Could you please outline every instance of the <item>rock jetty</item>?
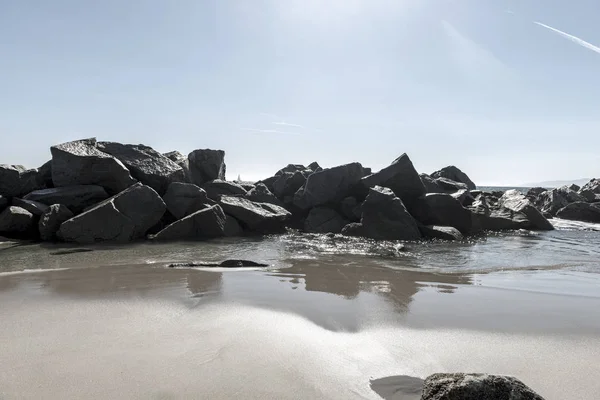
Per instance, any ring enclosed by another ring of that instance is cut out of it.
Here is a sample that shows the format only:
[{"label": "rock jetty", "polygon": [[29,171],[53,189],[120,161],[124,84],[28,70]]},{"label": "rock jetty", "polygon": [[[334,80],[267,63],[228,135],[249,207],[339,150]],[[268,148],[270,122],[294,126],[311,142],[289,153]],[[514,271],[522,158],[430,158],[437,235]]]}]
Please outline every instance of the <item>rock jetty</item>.
[{"label": "rock jetty", "polygon": [[199,148],[186,156],[176,151],[162,154],[148,146],[99,141],[89,138],[56,145],[50,148],[52,159],[39,168],[29,169],[19,165],[0,164],[0,235],[33,240],[73,242],[83,244],[102,242],[127,242],[135,240],[203,240],[227,236],[280,233],[291,227],[313,233],[335,233],[381,240],[457,240],[487,231],[520,229],[552,230],[551,217],[600,223],[600,180],[594,179],[582,187],[571,186],[552,189],[535,188],[525,195],[517,191],[489,192],[478,190],[474,182],[456,166],[448,166],[430,174],[418,173],[408,155],[403,153],[388,166],[374,173],[358,162],[323,169],[316,161],[308,165],[290,164],[255,184],[226,181],[225,151]]}]

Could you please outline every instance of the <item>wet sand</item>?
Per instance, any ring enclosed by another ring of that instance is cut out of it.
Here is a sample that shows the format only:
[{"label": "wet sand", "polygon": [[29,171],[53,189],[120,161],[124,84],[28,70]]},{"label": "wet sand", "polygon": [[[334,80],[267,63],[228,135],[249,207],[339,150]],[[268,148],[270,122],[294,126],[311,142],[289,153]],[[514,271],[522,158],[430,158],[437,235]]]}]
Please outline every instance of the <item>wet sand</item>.
[{"label": "wet sand", "polygon": [[[370,386],[371,380],[394,375],[405,375],[423,378],[432,372],[457,371],[480,371],[515,375],[548,399],[593,399],[600,390],[600,365],[600,299],[596,289],[598,280],[585,273],[552,271],[479,274],[447,274],[393,270],[376,265],[350,266],[315,260],[292,260],[284,268],[245,270],[166,269],[162,264],[104,266],[0,273],[0,354],[3,361],[0,370],[0,399],[129,398],[139,399],[234,398],[297,399],[301,398],[380,399]],[[571,282],[556,289],[552,281]]]}]

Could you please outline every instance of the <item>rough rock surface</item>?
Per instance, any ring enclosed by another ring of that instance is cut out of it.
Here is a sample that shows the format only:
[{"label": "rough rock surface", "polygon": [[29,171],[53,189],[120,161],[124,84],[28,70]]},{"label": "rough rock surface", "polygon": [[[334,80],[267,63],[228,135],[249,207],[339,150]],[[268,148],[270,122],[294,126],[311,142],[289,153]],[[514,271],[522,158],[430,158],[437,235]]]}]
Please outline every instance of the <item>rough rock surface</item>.
[{"label": "rough rock surface", "polygon": [[48,209],[41,215],[38,225],[41,240],[50,241],[58,239],[56,235],[59,230],[62,223],[74,217],[74,215],[66,206],[59,204],[55,204],[48,207]]},{"label": "rough rock surface", "polygon": [[543,193],[539,194],[534,204],[544,215],[548,215],[555,216],[559,210],[574,202],[585,202],[586,200],[583,196],[572,190],[567,187],[562,187],[542,192]]},{"label": "rough rock surface", "polygon": [[222,208],[218,205],[214,205],[189,215],[169,225],[152,237],[155,240],[172,240],[195,239],[207,239],[225,236],[226,217]]},{"label": "rough rock surface", "polygon": [[472,233],[472,215],[471,211],[463,207],[460,202],[449,194],[433,193],[428,193],[419,202],[413,213],[416,219],[425,225],[448,226],[458,229],[462,234],[466,235]]},{"label": "rough rock surface", "polygon": [[119,193],[132,185],[136,182],[124,164],[111,155],[98,150],[95,138],[64,143],[51,147],[52,159],[52,179],[56,187],[79,185],[98,185],[103,187],[111,194]]},{"label": "rough rock surface", "polygon": [[371,188],[376,186],[387,187],[398,197],[405,203],[411,203],[414,199],[419,197],[426,193],[425,187],[407,154],[403,154],[391,163],[392,164],[378,172],[365,177],[361,179],[362,190],[366,192]]},{"label": "rough rock surface", "polygon": [[362,208],[355,197],[348,197],[343,199],[340,205],[341,211],[343,216],[347,219],[352,222],[356,222],[360,221],[362,214]]},{"label": "rough rock surface", "polygon": [[585,198],[589,202],[595,202],[600,201],[600,179],[593,179],[587,183],[579,189],[579,194]]},{"label": "rough rock surface", "polygon": [[305,232],[318,233],[341,233],[342,230],[349,222],[335,210],[328,207],[321,206],[311,209],[305,221],[304,228]]},{"label": "rough rock surface", "polygon": [[97,148],[101,151],[111,155],[123,163],[129,170],[132,176],[143,184],[151,187],[161,195],[165,193],[170,183],[175,182],[183,182],[185,179],[185,172],[181,167],[167,157],[150,147],[143,145],[124,144],[112,142],[97,142]]},{"label": "rough rock surface", "polygon": [[228,237],[234,237],[241,236],[243,233],[243,229],[239,222],[238,223],[237,219],[230,215],[226,214],[226,221],[224,231],[225,236]]},{"label": "rough rock surface", "polygon": [[226,181],[217,179],[217,180],[210,181],[204,184],[202,188],[205,190],[209,198],[218,201],[219,198],[224,195],[233,196],[244,196],[247,192],[242,186],[233,182]]},{"label": "rough rock surface", "polygon": [[557,212],[556,217],[564,219],[581,221],[585,222],[600,223],[600,203],[593,203],[593,204],[582,202],[576,202],[568,205],[563,208]]},{"label": "rough rock surface", "polygon": [[464,183],[456,181],[451,180],[443,177],[439,177],[434,180],[437,186],[441,188],[445,193],[453,193],[457,191],[464,190],[468,190],[468,186]]},{"label": "rough rock surface", "polygon": [[444,168],[431,174],[431,177],[435,179],[440,178],[446,178],[450,180],[463,183],[467,185],[467,190],[475,190],[476,186],[470,178],[465,173],[455,166],[448,166]]},{"label": "rough rock surface", "polygon": [[10,206],[0,213],[0,234],[11,236],[17,236],[28,235],[31,233],[34,226],[34,216],[26,210],[20,207]]},{"label": "rough rock surface", "polygon": [[453,240],[462,240],[463,236],[459,230],[453,227],[429,225],[430,226],[420,225],[419,228],[423,236],[423,237],[432,239]]},{"label": "rough rock surface", "polygon": [[472,211],[473,227],[473,232],[488,231],[497,231],[515,229],[528,229],[530,222],[525,214],[509,210],[498,206],[497,199],[491,196],[480,195],[471,206],[467,207]]},{"label": "rough rock surface", "polygon": [[5,197],[1,195],[0,196],[0,211],[4,210],[9,204],[9,200]]},{"label": "rough rock surface", "polygon": [[423,173],[419,175],[422,182],[426,190],[426,193],[445,193],[446,191],[440,186],[436,183],[435,179],[434,179],[430,176]]},{"label": "rough rock surface", "polygon": [[9,198],[22,196],[34,190],[45,188],[45,183],[36,169],[27,169],[20,165],[12,165],[0,164],[0,195]]},{"label": "rough rock surface", "polygon": [[533,187],[528,190],[525,196],[531,201],[535,203],[539,195],[540,195],[548,190],[548,189],[541,187]]},{"label": "rough rock surface", "polygon": [[30,200],[39,202],[47,205],[60,204],[67,206],[73,212],[77,214],[81,212],[85,209],[102,201],[108,198],[109,196],[103,187],[95,185],[79,185],[75,186],[70,186],[38,190],[31,192],[24,197],[25,200]]},{"label": "rough rock surface", "polygon": [[41,166],[38,170],[38,178],[39,188],[51,188],[55,186],[52,180],[52,160],[49,160]]},{"label": "rough rock surface", "polygon": [[285,172],[279,175],[273,183],[273,188],[275,196],[280,199],[283,199],[288,196],[292,196],[304,185],[307,179],[301,170],[294,172]]},{"label": "rough rock surface", "polygon": [[292,214],[283,208],[269,203],[257,203],[240,197],[222,196],[220,200],[221,206],[226,213],[234,217],[246,228],[251,231],[262,233],[272,233],[281,231],[285,228],[285,223]]},{"label": "rough rock surface", "polygon": [[497,375],[477,374],[450,373],[441,373],[431,375],[425,379],[421,400],[545,400],[517,378]]},{"label": "rough rock surface", "polygon": [[316,206],[331,203],[336,203],[347,197],[351,189],[355,187],[361,179],[363,174],[363,169],[361,163],[352,163],[326,169],[312,174],[307,179],[306,184],[295,193],[293,200],[294,205],[302,210],[307,210]]},{"label": "rough rock surface", "polygon": [[47,211],[48,207],[47,205],[36,201],[20,199],[21,198],[12,198],[12,205],[18,207],[22,208],[26,210],[36,217],[40,217],[43,213]]},{"label": "rough rock surface", "polygon": [[202,149],[192,151],[188,156],[190,179],[191,183],[201,186],[205,183],[216,179],[225,180],[226,168],[225,161],[224,163],[225,152],[221,150]]},{"label": "rough rock surface", "polygon": [[87,211],[63,223],[60,228],[58,235],[66,241],[85,244],[105,241],[126,242],[144,237],[147,231],[153,226],[160,221],[166,209],[165,204],[158,194],[152,188],[138,183],[113,197],[104,201]]},{"label": "rough rock surface", "polygon": [[421,238],[421,234],[419,230],[416,222],[406,209],[401,199],[394,194],[389,188],[377,186],[369,190],[369,194],[362,205],[362,215],[361,222],[362,228],[355,228],[362,232],[362,236],[374,239],[385,240],[417,240]]},{"label": "rough rock surface", "polygon": [[507,190],[499,200],[499,205],[511,211],[518,213],[522,213],[527,216],[530,222],[528,229],[539,230],[553,230],[554,228],[552,225],[532,203],[522,194],[516,190]]},{"label": "rough rock surface", "polygon": [[176,219],[180,219],[186,216],[216,204],[215,202],[208,198],[206,191],[193,184],[175,182],[168,186],[167,192],[162,196],[168,210]]},{"label": "rough rock surface", "polygon": [[257,183],[255,187],[246,193],[245,198],[249,200],[254,202],[276,204],[274,205],[283,206],[283,203],[271,192],[269,190],[265,184],[261,183]]}]

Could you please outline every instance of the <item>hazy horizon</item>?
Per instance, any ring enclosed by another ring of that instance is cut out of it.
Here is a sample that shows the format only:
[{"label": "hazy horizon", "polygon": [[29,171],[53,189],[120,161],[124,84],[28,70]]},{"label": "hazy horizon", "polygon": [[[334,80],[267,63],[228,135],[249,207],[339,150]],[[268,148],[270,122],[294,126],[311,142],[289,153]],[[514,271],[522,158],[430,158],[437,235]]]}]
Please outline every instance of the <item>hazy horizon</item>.
[{"label": "hazy horizon", "polygon": [[480,186],[510,186],[533,182],[600,177],[600,124],[599,107],[600,29],[596,22],[600,3],[590,0],[569,4],[560,1],[392,0],[332,0],[324,4],[316,0],[202,1],[182,0],[176,3],[149,0],[90,2],[61,0],[53,1],[3,2],[0,6],[0,84],[3,94],[0,98],[0,163],[38,167],[50,158],[50,145],[82,138],[147,144],[162,152],[177,150],[185,154],[196,148],[225,149],[228,177],[255,180],[268,177],[286,164],[318,161],[324,168],[355,161],[378,171],[406,151],[419,172],[430,173],[447,165],[457,165]]}]

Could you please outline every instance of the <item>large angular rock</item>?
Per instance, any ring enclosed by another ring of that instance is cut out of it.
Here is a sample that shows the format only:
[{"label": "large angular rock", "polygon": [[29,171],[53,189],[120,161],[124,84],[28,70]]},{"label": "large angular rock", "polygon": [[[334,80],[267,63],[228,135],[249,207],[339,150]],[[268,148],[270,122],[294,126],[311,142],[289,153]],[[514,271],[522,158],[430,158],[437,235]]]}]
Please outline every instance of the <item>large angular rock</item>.
[{"label": "large angular rock", "polygon": [[214,201],[208,198],[206,191],[193,184],[174,182],[168,188],[166,193],[163,197],[163,199],[169,212],[177,219],[179,219],[216,204]]},{"label": "large angular rock", "polygon": [[563,208],[557,212],[556,216],[563,219],[580,221],[596,223],[600,223],[600,203],[593,203],[593,204],[582,202],[576,202],[568,205]]},{"label": "large angular rock", "polygon": [[172,161],[176,163],[177,165],[183,169],[185,178],[185,183],[189,183],[191,178],[190,177],[189,162],[188,157],[177,151],[171,151],[173,152],[164,153],[163,155],[168,158]]},{"label": "large angular rock", "polygon": [[225,236],[226,218],[222,208],[218,205],[214,205],[193,213],[169,225],[155,235],[152,239],[161,241],[170,240],[199,239],[207,239]]},{"label": "large angular rock", "polygon": [[585,198],[589,202],[595,202],[600,201],[600,179],[593,179],[587,183],[579,189],[579,194]]},{"label": "large angular rock", "polygon": [[92,138],[65,143],[51,147],[52,159],[52,177],[55,187],[61,187],[79,185],[98,185],[103,187],[111,194],[119,193],[132,185],[136,182],[131,175],[129,171],[122,162],[110,155],[99,150],[96,144],[96,139]]},{"label": "large angular rock", "polygon": [[225,152],[221,150],[199,149],[191,152],[188,156],[190,175],[190,181],[196,185],[201,186],[205,183],[216,179],[225,180],[226,168],[225,161],[224,163]]},{"label": "large angular rock", "polygon": [[103,152],[111,155],[123,163],[129,170],[133,178],[136,179],[143,184],[151,187],[161,195],[165,193],[170,183],[175,182],[181,182],[185,181],[185,173],[182,167],[152,148],[144,145],[123,144],[114,142],[97,142],[97,148]]},{"label": "large angular rock", "polygon": [[283,206],[283,202],[278,199],[272,192],[270,192],[266,185],[262,183],[257,183],[255,187],[246,193],[245,198],[249,200],[254,202],[276,204],[274,205]]},{"label": "large angular rock", "polygon": [[480,195],[471,206],[467,207],[472,211],[473,232],[488,231],[516,230],[521,229],[528,229],[530,222],[526,215],[522,213],[512,211],[502,207],[497,204],[497,199],[491,196]]},{"label": "large angular rock", "polygon": [[55,204],[48,207],[48,208],[42,215],[38,223],[38,229],[42,240],[49,241],[58,240],[56,233],[59,231],[61,224],[75,216],[66,206],[59,204]]},{"label": "large angular rock", "polygon": [[355,197],[350,196],[342,200],[340,207],[342,214],[345,218],[352,222],[356,222],[360,221],[362,214],[362,210],[361,206]]},{"label": "large angular rock", "polygon": [[429,193],[424,196],[413,210],[413,214],[415,218],[425,225],[448,226],[458,229],[464,235],[469,235],[472,231],[472,215],[471,211],[463,207],[459,200],[448,194],[434,193]]},{"label": "large angular rock", "polygon": [[499,205],[511,211],[518,213],[522,213],[527,216],[530,222],[528,229],[537,230],[553,230],[554,228],[552,225],[542,214],[523,194],[516,190],[507,190],[499,200]]},{"label": "large angular rock", "polygon": [[362,210],[361,227],[346,228],[346,234],[349,229],[354,230],[353,235],[357,232],[362,233],[362,236],[379,240],[417,240],[422,237],[416,222],[406,209],[401,199],[394,194],[389,188],[376,186],[368,191],[370,192],[362,205]]},{"label": "large angular rock", "polygon": [[438,373],[427,377],[424,383],[421,400],[545,400],[519,380],[513,377],[496,375],[478,374],[450,373]]},{"label": "large angular rock", "polygon": [[48,206],[42,203],[30,200],[26,200],[18,198],[12,198],[12,205],[18,207],[22,208],[26,210],[36,217],[40,217],[43,213],[47,211]]},{"label": "large angular rock", "polygon": [[436,182],[432,177],[426,174],[422,173],[423,174],[419,174],[421,180],[425,188],[427,194],[428,193],[445,193],[446,191],[440,186]]},{"label": "large angular rock", "polygon": [[44,182],[37,169],[27,169],[20,165],[12,165],[0,164],[0,195],[4,196],[8,198],[15,197],[19,197],[31,191],[47,187]]},{"label": "large angular rock", "polygon": [[294,172],[285,172],[279,175],[277,179],[273,183],[273,188],[275,196],[280,199],[283,199],[289,196],[293,196],[305,183],[307,179],[301,170]]},{"label": "large angular rock", "polygon": [[350,222],[345,219],[335,210],[327,207],[320,206],[311,209],[305,221],[304,228],[305,232],[318,233],[341,233],[342,229]]},{"label": "large angular rock", "polygon": [[233,182],[226,181],[217,179],[206,183],[203,186],[203,188],[206,192],[209,198],[218,201],[219,198],[224,195],[233,196],[244,196],[247,192],[242,186]]},{"label": "large angular rock", "polygon": [[468,190],[468,186],[463,183],[451,180],[447,178],[440,177],[435,179],[434,181],[438,187],[439,187],[446,193],[453,193],[460,190]]},{"label": "large angular rock", "polygon": [[548,189],[541,187],[533,187],[528,190],[525,196],[532,202],[535,203],[537,200],[539,195],[540,195],[548,190]]},{"label": "large angular rock", "polygon": [[307,179],[305,185],[296,192],[293,199],[293,204],[301,210],[307,210],[316,206],[339,202],[344,198],[348,196],[349,192],[360,182],[363,174],[363,169],[361,163],[353,163],[326,169],[312,174]]},{"label": "large angular rock", "polygon": [[407,154],[402,154],[389,166],[376,173],[372,174],[361,179],[361,185],[364,194],[371,188],[377,186],[387,187],[406,204],[410,204],[415,199],[425,194],[426,190],[420,177]]},{"label": "large angular rock", "polygon": [[463,183],[467,185],[467,190],[475,190],[476,186],[467,175],[458,168],[454,166],[448,166],[444,168],[431,174],[431,177],[435,179],[440,178],[446,178],[450,180]]},{"label": "large angular rock", "polygon": [[60,228],[58,235],[66,241],[86,244],[105,241],[120,242],[126,242],[144,237],[147,231],[160,221],[166,209],[165,204],[158,194],[150,187],[138,183],[113,197],[104,201],[87,211],[63,223]]},{"label": "large angular rock", "polygon": [[51,188],[55,186],[52,180],[52,160],[49,160],[41,166],[38,170],[38,178],[39,188]]},{"label": "large angular rock", "polygon": [[78,185],[76,186],[70,186],[38,190],[31,192],[24,197],[24,200],[29,200],[39,202],[47,205],[60,204],[64,205],[76,214],[80,213],[85,209],[102,201],[110,197],[103,187],[95,185]]},{"label": "large angular rock", "polygon": [[539,194],[539,195],[534,203],[537,208],[545,215],[555,216],[559,210],[574,202],[585,202],[586,200],[583,196],[572,190],[567,187],[562,187],[542,192],[544,193]]},{"label": "large angular rock", "polygon": [[5,235],[11,237],[21,237],[30,236],[34,230],[35,224],[34,216],[26,210],[20,207],[10,206],[0,213],[0,235]]},{"label": "large angular rock", "polygon": [[291,217],[291,213],[282,207],[267,203],[257,203],[240,197],[222,196],[220,200],[220,205],[226,213],[234,217],[246,228],[251,231],[262,233],[272,233],[282,231],[285,226],[285,222]]}]

